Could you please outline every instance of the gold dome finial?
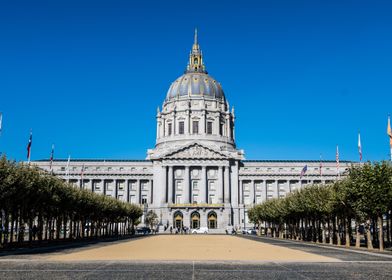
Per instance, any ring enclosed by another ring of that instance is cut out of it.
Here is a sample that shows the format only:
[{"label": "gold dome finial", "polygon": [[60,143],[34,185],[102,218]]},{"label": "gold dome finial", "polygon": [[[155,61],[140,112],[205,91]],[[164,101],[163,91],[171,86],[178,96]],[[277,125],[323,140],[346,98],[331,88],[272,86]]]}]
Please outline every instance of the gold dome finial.
[{"label": "gold dome finial", "polygon": [[194,35],[194,43],[190,54],[189,61],[186,72],[192,72],[207,73],[204,66],[203,59],[199,44],[198,43],[198,37],[197,28],[195,28]]},{"label": "gold dome finial", "polygon": [[197,45],[198,43],[197,32],[197,28],[195,28],[194,37],[194,45]]}]

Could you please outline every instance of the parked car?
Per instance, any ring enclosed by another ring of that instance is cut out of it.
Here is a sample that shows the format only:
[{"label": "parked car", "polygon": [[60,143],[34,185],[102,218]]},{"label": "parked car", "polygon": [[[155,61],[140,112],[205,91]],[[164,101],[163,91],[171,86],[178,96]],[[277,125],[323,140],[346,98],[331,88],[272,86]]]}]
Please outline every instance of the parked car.
[{"label": "parked car", "polygon": [[142,234],[144,235],[149,234],[151,233],[151,229],[148,227],[139,227],[141,228],[137,228],[136,231],[137,234]]},{"label": "parked car", "polygon": [[256,235],[257,233],[258,232],[254,229],[248,229],[246,232],[247,234],[252,235]]},{"label": "parked car", "polygon": [[209,230],[207,227],[199,227],[201,228],[193,229],[191,230],[192,234],[207,234]]}]

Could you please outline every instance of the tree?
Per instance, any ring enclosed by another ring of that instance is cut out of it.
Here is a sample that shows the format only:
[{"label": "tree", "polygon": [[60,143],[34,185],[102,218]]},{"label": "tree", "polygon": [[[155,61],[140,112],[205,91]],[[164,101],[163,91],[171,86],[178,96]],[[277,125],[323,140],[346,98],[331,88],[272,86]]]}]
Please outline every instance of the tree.
[{"label": "tree", "polygon": [[156,213],[152,210],[148,211],[145,217],[145,224],[149,226],[152,229],[156,228],[155,227],[158,223],[158,217]]}]

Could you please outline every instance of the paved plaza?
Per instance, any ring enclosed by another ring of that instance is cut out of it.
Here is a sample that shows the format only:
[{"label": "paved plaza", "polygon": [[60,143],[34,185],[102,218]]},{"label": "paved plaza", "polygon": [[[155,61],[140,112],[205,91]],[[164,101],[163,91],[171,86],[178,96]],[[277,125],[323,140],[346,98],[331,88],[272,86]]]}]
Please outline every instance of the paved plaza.
[{"label": "paved plaza", "polygon": [[157,235],[126,240],[93,244],[71,248],[47,250],[34,254],[23,252],[19,254],[4,254],[0,256],[0,279],[153,279],[390,279],[392,271],[392,255],[386,254],[372,253],[365,251],[346,250],[342,248],[324,246],[272,239],[246,236],[206,235]]}]

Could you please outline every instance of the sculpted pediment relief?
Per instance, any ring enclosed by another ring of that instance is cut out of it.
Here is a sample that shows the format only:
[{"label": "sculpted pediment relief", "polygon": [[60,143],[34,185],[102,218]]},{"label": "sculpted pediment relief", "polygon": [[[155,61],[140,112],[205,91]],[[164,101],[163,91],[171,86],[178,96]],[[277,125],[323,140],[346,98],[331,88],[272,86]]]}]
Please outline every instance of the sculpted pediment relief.
[{"label": "sculpted pediment relief", "polygon": [[225,159],[226,157],[225,155],[213,150],[197,144],[193,144],[195,145],[188,146],[180,149],[176,151],[170,153],[164,156],[164,158],[175,159],[187,159],[192,158],[201,159],[199,158],[206,159]]}]

